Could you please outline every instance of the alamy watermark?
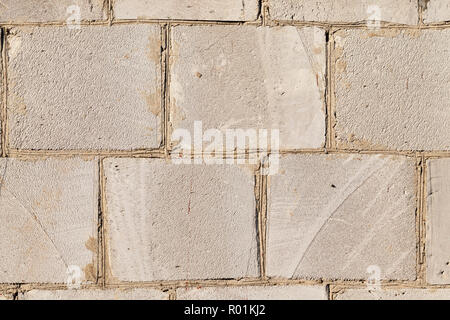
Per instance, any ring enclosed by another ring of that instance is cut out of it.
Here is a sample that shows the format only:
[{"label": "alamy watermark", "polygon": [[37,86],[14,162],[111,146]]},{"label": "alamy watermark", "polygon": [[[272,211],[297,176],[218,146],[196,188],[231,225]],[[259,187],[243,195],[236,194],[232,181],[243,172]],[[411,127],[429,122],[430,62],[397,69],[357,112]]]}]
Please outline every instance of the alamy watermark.
[{"label": "alamy watermark", "polygon": [[367,280],[367,290],[372,291],[376,291],[381,290],[381,269],[379,266],[375,265],[369,265],[366,270],[369,275],[368,279]]},{"label": "alamy watermark", "polygon": [[368,28],[373,30],[377,30],[381,28],[381,10],[379,6],[375,5],[369,5],[367,8],[367,14],[369,15],[367,21],[367,26]]},{"label": "alamy watermark", "polygon": [[75,290],[80,288],[83,275],[82,271],[80,267],[76,265],[69,265],[66,270],[67,277],[66,280],[66,285],[68,289]]},{"label": "alamy watermark", "polygon": [[264,163],[261,169],[263,175],[273,175],[278,173],[279,163],[279,152],[280,138],[278,129],[227,129],[223,130],[215,129],[208,129],[203,132],[203,123],[200,121],[194,121],[193,134],[187,129],[179,128],[173,131],[171,138],[177,144],[171,155],[172,163],[177,164],[249,164],[253,165],[268,158],[270,150],[270,161]]},{"label": "alamy watermark", "polygon": [[66,12],[68,16],[66,20],[67,25],[69,29],[81,29],[81,10],[79,6],[77,5],[72,5],[68,7],[67,8]]}]

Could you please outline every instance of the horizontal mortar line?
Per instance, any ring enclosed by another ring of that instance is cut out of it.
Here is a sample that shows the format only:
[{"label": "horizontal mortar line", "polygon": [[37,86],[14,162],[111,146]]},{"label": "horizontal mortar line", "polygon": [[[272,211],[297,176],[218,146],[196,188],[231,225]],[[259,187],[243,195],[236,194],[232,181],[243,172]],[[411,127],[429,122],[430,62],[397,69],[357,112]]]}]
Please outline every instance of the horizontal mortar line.
[{"label": "horizontal mortar line", "polygon": [[[78,24],[81,26],[96,26],[94,25],[105,26],[127,24],[155,24],[162,25],[171,23],[172,24],[201,25],[261,25],[261,21],[237,21],[215,20],[192,20],[170,19],[115,19],[111,21],[107,20],[91,20],[93,21],[83,20]],[[68,23],[64,21],[51,21],[47,22],[19,22],[21,23],[8,22],[0,23],[0,26],[5,27],[35,27],[58,26],[64,27],[74,25],[74,23]]]},{"label": "horizontal mortar line", "polygon": [[[260,278],[245,278],[241,279],[217,280],[178,280],[129,282],[111,283],[106,283],[104,288],[119,288],[123,289],[130,288],[181,288],[202,286],[209,287],[230,287],[249,286],[280,285],[308,285],[323,286],[328,285],[338,287],[363,287],[367,285],[366,280],[330,280],[290,279],[270,279],[265,280]],[[24,290],[41,289],[67,289],[67,285],[55,283],[23,283],[21,284],[5,284],[5,289],[0,288],[2,290],[14,289],[14,287],[18,287]],[[384,287],[403,287],[408,288],[424,286],[416,281],[382,280],[380,284]],[[100,284],[82,284],[80,289],[103,288]],[[427,285],[427,287],[434,288],[450,288],[450,285]]]},{"label": "horizontal mortar line", "polygon": [[[382,281],[381,285],[381,289],[425,289],[450,289],[450,284],[442,284],[438,285],[430,284],[424,284],[419,282],[415,283],[384,283],[384,285]],[[347,289],[364,289],[367,287],[367,283],[351,284],[339,284],[329,283],[330,287],[332,288],[334,292],[338,290]]]},{"label": "horizontal mortar line", "polygon": [[[366,29],[370,31],[377,31],[377,28],[371,27],[367,25],[367,21],[355,22],[329,22],[307,21],[301,21],[279,20],[271,20],[271,25],[288,26],[313,26],[325,28],[347,28]],[[403,29],[433,29],[446,28],[450,27],[450,22],[433,23],[433,24],[412,25],[400,24],[396,23],[382,22],[378,29],[398,28]]]},{"label": "horizontal mortar line", "polygon": [[[112,21],[106,20],[94,20],[90,21],[84,20],[80,21],[80,26],[96,26],[94,25],[108,26],[116,24],[165,24],[202,25],[250,25],[261,26],[263,22],[259,20],[249,21],[238,21],[216,20],[197,20],[175,19],[113,19]],[[331,28],[354,28],[361,29],[361,28],[373,31],[377,30],[367,26],[367,22],[354,22],[350,23],[338,22],[332,22],[296,21],[270,20],[265,22],[267,22],[267,26],[297,26]],[[383,23],[380,27],[380,29],[398,28],[403,29],[442,29],[450,27],[450,22],[441,22],[441,23],[410,25],[391,23]],[[30,27],[63,26],[74,25],[63,21],[50,21],[48,22],[0,22],[0,27]]]},{"label": "horizontal mortar line", "polygon": [[172,24],[184,24],[191,25],[196,24],[202,25],[206,24],[219,25],[261,25],[262,22],[259,20],[243,21],[227,20],[212,20],[178,19],[113,19],[111,24],[124,24],[143,23]]},{"label": "horizontal mortar line", "polygon": [[[10,287],[5,290],[13,290],[15,289],[21,291],[27,291],[35,289],[44,290],[72,290],[68,288],[66,284],[62,284],[56,283],[58,284],[48,283],[22,283],[24,284],[19,284],[13,287]],[[91,283],[93,284],[81,284],[80,286],[80,290],[102,289],[103,287],[99,284],[95,284]],[[0,290],[2,290],[1,288],[0,286]]]},{"label": "horizontal mortar line", "polygon": [[328,153],[336,153],[340,154],[347,153],[375,154],[379,154],[396,155],[403,156],[416,157],[422,155],[429,157],[445,157],[450,156],[450,151],[429,151],[407,150],[401,151],[393,150],[361,149],[341,149],[327,149]]},{"label": "horizontal mortar line", "polygon": [[165,155],[163,150],[159,149],[140,150],[124,151],[113,151],[91,150],[25,150],[9,149],[8,157],[51,157],[60,157],[83,156],[92,156],[115,157],[164,157]]},{"label": "horizontal mortar line", "polygon": [[446,151],[448,152],[424,152],[423,155],[426,159],[437,158],[450,157],[450,151]]},{"label": "horizontal mortar line", "polygon": [[[5,27],[35,27],[56,26],[72,26],[75,24],[73,23],[68,23],[64,21],[48,21],[46,22],[0,22],[0,26]],[[83,20],[79,22],[80,27],[81,26],[100,25],[108,26],[110,21],[106,20]]]},{"label": "horizontal mortar line", "polygon": [[[320,149],[304,149],[282,150],[275,152],[268,150],[256,150],[232,152],[225,152],[222,157],[216,159],[243,159],[238,157],[262,154],[274,154],[278,153],[282,155],[295,154],[350,154],[387,155],[413,157],[423,156],[427,159],[438,158],[445,158],[450,157],[450,151],[422,152],[424,151],[406,151],[355,149],[328,149],[322,148]],[[1,158],[52,157],[66,157],[89,156],[120,157],[167,158],[167,156],[178,155],[179,151],[170,151],[167,155],[163,149],[136,150],[130,151],[119,151],[83,150],[26,150],[10,149],[6,157],[0,157]],[[183,158],[174,158],[177,159],[193,159],[200,156],[210,157],[212,153],[198,153],[192,152],[189,157]],[[215,157],[210,158],[215,160]]]}]

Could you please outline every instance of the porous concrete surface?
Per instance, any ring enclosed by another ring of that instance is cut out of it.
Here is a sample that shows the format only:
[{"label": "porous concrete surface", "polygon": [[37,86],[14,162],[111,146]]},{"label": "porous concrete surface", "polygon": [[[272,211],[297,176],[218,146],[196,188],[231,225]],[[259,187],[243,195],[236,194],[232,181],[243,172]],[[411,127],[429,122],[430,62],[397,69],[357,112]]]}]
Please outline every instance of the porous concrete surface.
[{"label": "porous concrete surface", "polygon": [[[364,284],[382,282],[382,297],[446,297],[450,259],[447,214],[450,209],[448,191],[450,148],[450,36],[449,1],[439,0],[105,0],[0,0],[1,51],[0,61],[0,299],[24,298],[21,294],[55,298],[129,298],[178,297],[282,298],[299,297],[338,298],[345,290],[368,291]],[[187,146],[189,136],[199,157],[177,159]],[[226,153],[217,148],[238,134],[237,145],[225,145]],[[81,290],[64,292],[77,286],[77,266],[81,274]],[[276,147],[281,149],[281,167],[277,170]],[[276,144],[276,130],[280,130],[280,144]],[[266,166],[267,147],[272,154]]]},{"label": "porous concrete surface", "polygon": [[[173,28],[171,37],[172,53],[170,59],[170,124],[173,130],[182,129],[193,131],[194,121],[202,121],[203,130],[218,129],[225,137],[226,129],[280,129],[280,149],[321,148],[325,142],[325,107],[324,102],[325,82],[324,78],[326,61],[325,56],[325,39],[324,30],[317,28],[237,26],[229,26],[177,26]],[[172,141],[172,147],[177,148],[178,141]]]},{"label": "porous concrete surface", "polygon": [[421,0],[423,3],[423,12],[422,14],[424,23],[439,23],[443,22],[450,21],[450,1],[446,0]]},{"label": "porous concrete surface", "polygon": [[4,293],[1,293],[0,291],[0,301],[8,300],[12,300],[13,299],[12,295]]},{"label": "porous concrete surface", "polygon": [[416,276],[415,193],[415,160],[403,157],[372,155],[285,155],[280,160],[280,174],[268,177],[267,265],[267,274],[272,277],[319,279],[367,279],[369,275],[367,269],[372,266],[380,267],[381,272],[380,279],[396,280],[414,280]]},{"label": "porous concrete surface", "polygon": [[434,159],[427,162],[428,173],[427,190],[427,279],[428,282],[434,284],[450,284],[450,235],[449,231],[450,225],[450,159]]},{"label": "porous concrete surface", "polygon": [[32,290],[18,295],[18,300],[169,300],[169,293],[158,289],[150,288],[134,288],[132,289],[90,289],[68,290]]},{"label": "porous concrete surface", "polygon": [[328,295],[325,286],[295,285],[285,286],[282,285],[278,286],[250,286],[222,287],[218,288],[214,287],[186,288],[178,288],[176,292],[177,300],[328,300]]},{"label": "porous concrete surface", "polygon": [[388,29],[377,31],[353,30],[342,30],[334,33],[335,91],[336,133],[337,147],[345,149],[412,150],[450,150],[450,66],[447,62],[450,58],[450,30],[412,30]]},{"label": "porous concrete surface", "polygon": [[397,288],[399,289],[391,288],[384,288],[379,290],[357,289],[345,289],[338,292],[333,299],[338,300],[450,300],[450,289],[434,288]]},{"label": "porous concrete surface", "polygon": [[111,281],[142,281],[255,277],[259,276],[257,238],[256,208],[254,190],[255,177],[251,168],[228,165],[176,165],[167,160],[157,159],[108,159],[104,161],[106,180],[106,235]]},{"label": "porous concrete surface", "polygon": [[418,24],[418,4],[416,0],[336,0],[269,0],[270,17],[275,20],[284,20],[307,21],[334,23],[351,23],[378,20],[385,22],[413,25]]},{"label": "porous concrete surface", "polygon": [[75,18],[74,13],[78,13],[77,11],[73,11],[73,6],[78,6],[79,10],[79,16],[81,21],[88,20],[103,20],[107,18],[105,4],[103,0],[27,0],[2,0],[0,3],[0,23],[19,23],[42,22],[48,22],[53,21],[64,22],[68,19]]},{"label": "porous concrete surface", "polygon": [[113,3],[114,16],[118,19],[175,19],[198,20],[213,20],[236,21],[247,21],[256,20],[259,10],[258,0],[163,0],[115,0]]},{"label": "porous concrete surface", "polygon": [[96,274],[98,204],[98,170],[97,161],[77,158],[69,159],[52,159],[26,160],[1,158],[0,163],[0,233],[5,240],[0,247],[0,283],[65,283],[68,276],[67,271],[69,266],[78,266],[82,272],[80,280],[84,282],[95,280]]},{"label": "porous concrete surface", "polygon": [[161,67],[160,63],[161,39],[161,28],[156,25],[119,25],[110,27],[104,26],[84,26],[79,30],[72,30],[65,27],[55,27],[13,28],[8,37],[8,109],[10,147],[14,149],[89,150],[127,150],[159,147],[161,138],[160,130],[161,114]]}]

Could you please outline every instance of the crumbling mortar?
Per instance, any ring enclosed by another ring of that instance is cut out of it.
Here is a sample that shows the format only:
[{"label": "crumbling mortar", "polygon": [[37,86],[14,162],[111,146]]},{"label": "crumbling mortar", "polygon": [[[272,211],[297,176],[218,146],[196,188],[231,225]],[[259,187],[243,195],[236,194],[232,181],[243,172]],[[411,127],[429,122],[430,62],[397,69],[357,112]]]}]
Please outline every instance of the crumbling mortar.
[{"label": "crumbling mortar", "polygon": [[0,113],[1,129],[1,157],[7,157],[8,153],[7,133],[8,131],[7,122],[8,124],[7,117],[7,36],[8,30],[5,28],[1,28],[0,32],[1,34],[1,41],[0,48],[1,46],[2,64],[1,68],[3,77],[2,82],[2,86],[1,90],[2,94],[2,101]]},{"label": "crumbling mortar", "polygon": [[332,71],[333,43],[334,40],[331,28],[327,28],[325,33],[326,37],[326,60],[325,83],[325,106],[326,110],[325,115],[326,126],[325,137],[325,150],[326,152],[334,146],[335,134],[333,131],[333,120],[332,111],[333,113],[332,104],[333,103],[332,96],[332,80],[333,76]]},{"label": "crumbling mortar", "polygon": [[[119,289],[148,288],[166,290],[182,288],[211,287],[227,287],[250,286],[283,286],[290,285],[329,286],[332,293],[339,289],[358,288],[365,288],[367,284],[366,280],[341,280],[319,279],[314,280],[308,279],[288,279],[276,278],[278,279],[268,278],[263,280],[259,277],[255,278],[227,279],[203,280],[185,280],[163,281],[137,282],[127,282],[107,283],[103,286],[100,284],[85,284],[81,285],[80,290],[87,289]],[[450,285],[436,285],[424,284],[418,281],[385,280],[381,280],[381,288],[414,288],[431,289],[444,288],[449,289]],[[62,290],[67,289],[66,285],[62,283],[57,284],[41,283],[24,283],[20,284],[9,284],[12,289],[2,291],[8,292],[17,288],[19,292],[26,292],[34,289],[47,290]]]},{"label": "crumbling mortar", "polygon": [[430,0],[417,0],[418,2],[418,20],[419,25],[425,25],[423,18],[423,15],[426,10],[427,10],[428,4]]},{"label": "crumbling mortar", "polygon": [[105,264],[104,231],[104,209],[106,201],[105,196],[105,183],[103,162],[104,158],[102,156],[98,161],[98,183],[99,189],[98,202],[98,224],[97,226],[98,230],[97,235],[98,239],[97,254],[97,274],[96,285],[100,284],[103,288],[105,285]]},{"label": "crumbling mortar", "polygon": [[427,269],[426,260],[426,231],[427,201],[427,163],[428,159],[422,153],[421,157],[420,162],[421,182],[420,180],[421,189],[421,193],[420,200],[421,198],[420,209],[420,218],[419,222],[420,230],[419,234],[420,240],[419,244],[421,249],[419,259],[420,265],[419,274],[419,278],[423,284],[427,284],[426,275],[426,267]]},{"label": "crumbling mortar", "polygon": [[[254,21],[238,21],[216,20],[203,20],[169,19],[116,19],[114,18],[106,20],[80,20],[80,26],[93,26],[98,25],[109,26],[117,24],[158,24],[163,25],[167,24],[192,25],[234,25],[279,26],[320,27],[325,29],[336,28],[359,29],[367,29],[367,22],[355,22],[351,23],[343,22],[326,23],[322,22],[306,21],[272,20],[267,16],[265,21],[256,20]],[[382,22],[381,29],[409,29],[413,30],[422,29],[445,29],[450,27],[450,21],[442,22],[426,24],[409,25],[394,23]],[[5,28],[20,27],[34,27],[61,26],[68,26],[67,22],[59,21],[50,21],[46,22],[5,22],[0,24]]]},{"label": "crumbling mortar", "polygon": [[417,280],[421,283],[425,281],[423,271],[424,267],[423,254],[423,244],[425,240],[423,238],[423,212],[424,208],[423,206],[425,194],[424,183],[424,175],[423,166],[424,158],[421,153],[417,153],[416,156],[416,214],[416,263]]},{"label": "crumbling mortar", "polygon": [[[170,151],[166,154],[164,150],[152,150],[144,151],[140,150],[132,151],[89,151],[77,150],[71,151],[59,150],[21,150],[11,149],[8,153],[8,157],[26,160],[43,159],[51,158],[68,159],[75,157],[81,157],[87,159],[93,159],[97,157],[134,158],[145,158],[170,159],[173,154],[178,154]],[[373,155],[402,156],[412,158],[416,157],[417,151],[374,150],[368,149],[332,149],[323,148],[319,149],[308,149],[286,150],[280,150],[279,154],[283,155],[294,154],[358,154]],[[244,156],[257,155],[261,155],[261,150],[254,150],[249,152],[248,151],[224,153],[222,159],[239,159]],[[446,158],[450,157],[450,151],[437,151],[435,152],[420,152],[427,159],[433,159]],[[210,153],[192,153],[191,158],[199,155],[204,156],[210,156]],[[272,150],[264,151],[270,153]]]},{"label": "crumbling mortar", "polygon": [[104,0],[104,4],[107,4],[107,16],[109,25],[111,25],[114,18],[113,5],[113,0]]},{"label": "crumbling mortar", "polygon": [[162,28],[163,40],[162,42],[164,45],[163,51],[161,55],[161,60],[162,82],[163,80],[162,89],[162,112],[163,134],[162,147],[164,151],[165,156],[168,157],[169,153],[170,139],[169,140],[170,126],[169,118],[170,112],[170,62],[171,44],[171,24],[169,23]]},{"label": "crumbling mortar", "polygon": [[260,167],[257,174],[258,188],[258,201],[259,205],[258,207],[259,233],[260,261],[261,279],[267,279],[266,272],[267,259],[266,255],[267,249],[266,245],[267,241],[266,235],[267,227],[267,176],[262,174],[263,167],[263,163],[260,163]]},{"label": "crumbling mortar", "polygon": [[257,17],[256,21],[257,20],[260,21],[261,25],[265,24],[264,23],[264,16],[263,18],[264,12],[264,0],[258,0]]}]

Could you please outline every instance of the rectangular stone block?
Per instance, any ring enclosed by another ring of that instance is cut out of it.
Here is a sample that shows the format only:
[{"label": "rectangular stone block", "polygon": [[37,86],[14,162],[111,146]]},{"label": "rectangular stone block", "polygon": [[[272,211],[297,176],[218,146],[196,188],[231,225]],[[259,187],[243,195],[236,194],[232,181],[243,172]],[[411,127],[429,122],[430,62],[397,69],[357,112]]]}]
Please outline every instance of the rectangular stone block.
[{"label": "rectangular stone block", "polygon": [[114,17],[118,19],[170,19],[193,20],[215,20],[238,21],[245,21],[256,20],[259,10],[258,0],[181,0],[115,0],[113,5]]},{"label": "rectangular stone block", "polygon": [[254,173],[250,168],[227,165],[175,165],[167,160],[157,159],[106,159],[105,164],[107,208],[106,219],[108,257],[112,282],[123,281],[142,281],[255,277],[259,275],[258,259],[256,209],[254,190]]},{"label": "rectangular stone block", "polygon": [[357,154],[335,155],[314,154],[304,155],[303,154],[281,156],[279,174],[268,177],[268,188],[267,256],[267,275],[273,277],[312,279],[349,279],[360,280],[367,279],[374,269],[381,279],[396,280],[414,280],[416,276],[416,237],[415,232],[416,184],[415,161],[409,158],[378,155],[361,155]]},{"label": "rectangular stone block", "polygon": [[105,2],[102,0],[80,0],[76,1],[72,0],[21,0],[2,0],[0,4],[0,23],[19,23],[42,22],[52,22],[56,21],[61,22],[69,21],[74,21],[79,18],[80,21],[104,20],[107,18]]},{"label": "rectangular stone block", "polygon": [[134,288],[132,289],[92,289],[70,290],[32,290],[18,295],[18,300],[169,300],[169,293],[158,289],[148,288]]},{"label": "rectangular stone block", "polygon": [[449,232],[450,224],[450,159],[434,159],[427,162],[427,215],[427,274],[427,282],[433,284],[450,284],[450,236]]},{"label": "rectangular stone block", "polygon": [[269,0],[270,17],[275,20],[286,20],[305,21],[335,23],[348,23],[380,21],[392,23],[415,25],[418,23],[418,5],[416,0],[336,0]]},{"label": "rectangular stone block", "polygon": [[287,286],[249,286],[227,287],[213,287],[191,288],[181,288],[177,289],[177,300],[327,300],[328,296],[325,286],[293,285]]},{"label": "rectangular stone block", "polygon": [[125,150],[151,148],[158,148],[160,144],[161,110],[161,68],[160,64],[161,46],[161,31],[158,25],[119,25],[110,27],[109,26],[84,26],[79,30],[73,30],[63,27],[14,28],[8,38],[8,112],[10,147],[14,149],[89,150]]},{"label": "rectangular stone block", "polygon": [[424,23],[439,23],[443,22],[450,21],[450,1],[446,0],[420,0],[422,4],[423,11],[422,16]]},{"label": "rectangular stone block", "polygon": [[361,288],[362,289],[348,289],[340,290],[334,297],[335,300],[450,300],[450,289],[436,288],[432,288],[428,289],[424,288],[405,288],[401,289],[389,288],[385,288],[378,290],[369,290]]},{"label": "rectangular stone block", "polygon": [[[180,148],[179,130],[192,132],[196,121],[200,121],[204,131],[213,130],[225,139],[227,130],[255,130],[258,139],[258,129],[269,129],[269,137],[273,137],[273,130],[279,130],[280,149],[321,148],[325,141],[325,115],[324,111],[325,73],[325,39],[324,30],[316,28],[236,26],[221,26],[177,26],[172,29],[172,53],[170,59],[170,123],[172,130],[172,145],[174,149]],[[224,149],[232,150],[257,149],[257,146],[246,146],[233,148],[229,142]],[[259,149],[268,149],[262,143]],[[276,144],[269,143],[272,147]]]},{"label": "rectangular stone block", "polygon": [[96,280],[98,200],[98,161],[75,158],[67,159],[24,160],[3,157],[0,161],[0,232],[3,240],[0,249],[0,283],[42,283],[66,283],[69,278],[75,283],[81,283]]},{"label": "rectangular stone block", "polygon": [[386,29],[378,31],[356,30],[340,30],[334,34],[335,101],[336,121],[335,125],[337,146],[346,149],[409,150],[450,150],[450,68],[447,62],[450,58],[450,30],[400,30]]}]

